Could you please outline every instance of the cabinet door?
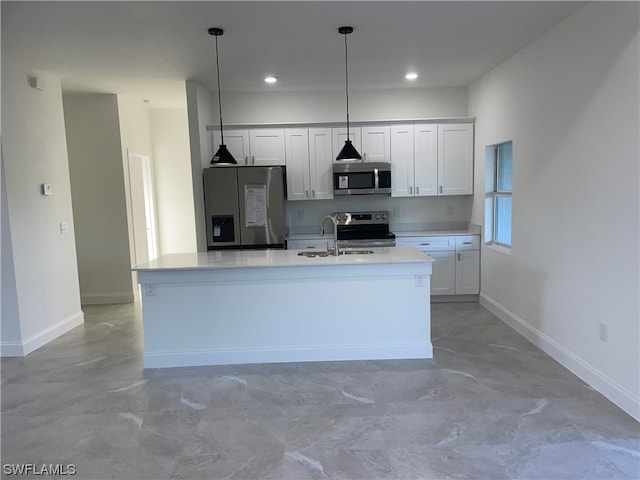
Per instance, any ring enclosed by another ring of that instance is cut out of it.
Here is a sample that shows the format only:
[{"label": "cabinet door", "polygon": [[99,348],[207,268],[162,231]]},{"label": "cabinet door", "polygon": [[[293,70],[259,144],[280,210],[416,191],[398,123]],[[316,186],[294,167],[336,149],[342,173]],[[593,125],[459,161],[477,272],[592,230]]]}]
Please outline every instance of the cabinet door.
[{"label": "cabinet door", "polygon": [[251,153],[250,164],[255,166],[274,165],[285,165],[285,150],[284,129],[254,129],[250,131],[250,141]]},{"label": "cabinet door", "polygon": [[432,196],[438,194],[438,144],[437,125],[433,124],[417,124],[414,129],[415,145],[414,168],[414,184],[416,196]]},{"label": "cabinet door", "polygon": [[307,129],[286,129],[285,134],[286,171],[287,185],[287,200],[306,200],[310,198],[309,172],[309,142]]},{"label": "cabinet door", "polygon": [[479,294],[479,270],[480,266],[479,261],[479,250],[465,250],[457,253],[457,259],[455,269],[455,294]]},{"label": "cabinet door", "polygon": [[440,124],[438,128],[438,168],[439,194],[444,195],[473,194],[473,124]]},{"label": "cabinet door", "polygon": [[391,151],[392,186],[391,197],[408,197],[414,195],[414,125],[395,125],[391,127],[391,139],[390,141]]},{"label": "cabinet door", "polygon": [[333,181],[332,168],[334,158],[332,151],[332,136],[330,128],[319,128],[315,129],[309,129],[309,163],[311,199],[333,199]]},{"label": "cabinet door", "polygon": [[432,264],[431,289],[431,295],[452,295],[456,293],[456,260],[455,251],[436,251],[428,254],[436,260]]},{"label": "cabinet door", "polygon": [[[332,128],[332,148],[333,152],[332,157],[334,161],[338,154],[342,149],[346,140],[347,140],[346,127],[344,128]],[[361,127],[350,127],[350,133],[349,138],[358,152],[362,155],[361,140]]]},{"label": "cabinet door", "polygon": [[373,126],[371,127],[361,127],[362,145],[362,152],[360,152],[364,161],[373,162],[390,162],[390,126]]},{"label": "cabinet door", "polygon": [[[229,130],[223,130],[224,136],[224,141],[227,148],[236,160],[239,165],[249,165],[250,153],[249,131],[244,129],[238,130],[233,129]],[[215,153],[221,143],[221,138],[219,130],[213,132],[212,157]]]}]

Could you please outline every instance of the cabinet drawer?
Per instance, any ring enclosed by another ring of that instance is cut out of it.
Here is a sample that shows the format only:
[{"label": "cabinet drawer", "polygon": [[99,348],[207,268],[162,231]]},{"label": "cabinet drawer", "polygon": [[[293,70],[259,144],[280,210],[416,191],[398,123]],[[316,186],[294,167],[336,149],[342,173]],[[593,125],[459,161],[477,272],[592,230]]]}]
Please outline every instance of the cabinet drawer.
[{"label": "cabinet drawer", "polygon": [[436,236],[432,237],[412,237],[406,238],[401,241],[396,240],[396,244],[398,245],[415,247],[422,251],[427,252],[442,251],[455,250],[455,237],[451,236]]},{"label": "cabinet drawer", "polygon": [[479,235],[466,235],[462,236],[455,236],[456,246],[456,251],[469,250],[479,250],[479,245],[480,241],[479,239]]}]

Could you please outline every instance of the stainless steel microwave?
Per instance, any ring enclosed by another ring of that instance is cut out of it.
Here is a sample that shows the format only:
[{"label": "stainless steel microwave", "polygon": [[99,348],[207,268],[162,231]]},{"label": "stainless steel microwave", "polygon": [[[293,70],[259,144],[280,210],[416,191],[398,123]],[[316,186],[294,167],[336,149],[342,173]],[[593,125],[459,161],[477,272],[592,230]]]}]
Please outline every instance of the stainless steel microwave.
[{"label": "stainless steel microwave", "polygon": [[380,162],[359,162],[355,163],[345,162],[345,163],[333,163],[333,177],[334,195],[370,195],[375,194],[390,195],[391,191],[391,164]]}]

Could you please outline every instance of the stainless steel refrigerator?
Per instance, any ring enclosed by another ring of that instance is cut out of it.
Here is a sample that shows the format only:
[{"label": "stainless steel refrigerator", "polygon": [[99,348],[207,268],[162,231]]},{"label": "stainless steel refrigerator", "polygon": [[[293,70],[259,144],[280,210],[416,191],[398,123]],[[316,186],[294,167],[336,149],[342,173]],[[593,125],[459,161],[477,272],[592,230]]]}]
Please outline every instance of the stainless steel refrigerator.
[{"label": "stainless steel refrigerator", "polygon": [[208,250],[225,249],[241,249],[284,248],[285,242],[284,213],[285,187],[285,167],[217,166],[204,169],[203,173],[207,240]]}]

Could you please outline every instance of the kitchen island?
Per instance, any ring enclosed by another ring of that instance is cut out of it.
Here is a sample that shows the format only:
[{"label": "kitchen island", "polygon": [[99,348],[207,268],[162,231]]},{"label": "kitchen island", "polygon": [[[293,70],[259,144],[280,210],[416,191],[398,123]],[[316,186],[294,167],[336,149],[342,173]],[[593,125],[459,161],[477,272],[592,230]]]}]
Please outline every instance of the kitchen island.
[{"label": "kitchen island", "polygon": [[304,256],[295,250],[233,250],[188,254],[169,254],[136,268],[141,287],[144,337],[144,368],[226,364],[347,360],[433,358],[430,334],[430,279],[432,258],[416,249],[407,247],[371,248],[374,253],[331,256]]}]

